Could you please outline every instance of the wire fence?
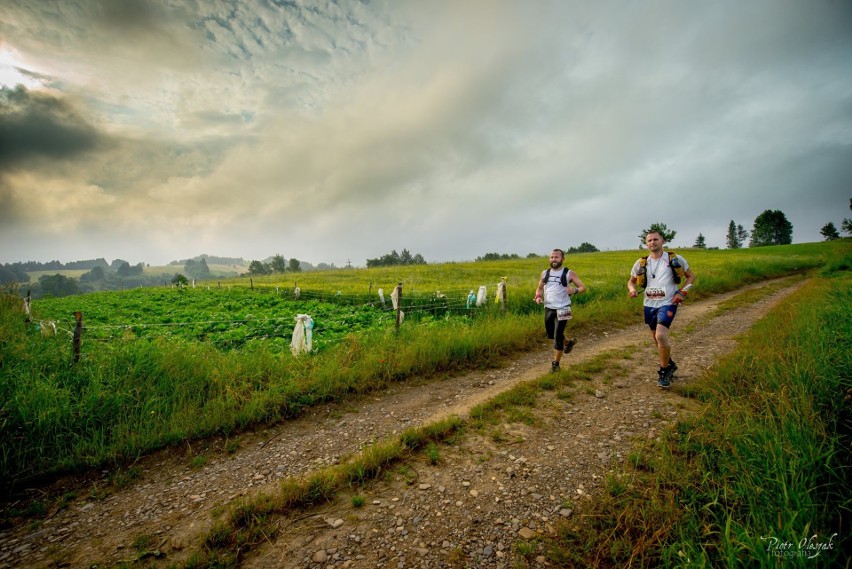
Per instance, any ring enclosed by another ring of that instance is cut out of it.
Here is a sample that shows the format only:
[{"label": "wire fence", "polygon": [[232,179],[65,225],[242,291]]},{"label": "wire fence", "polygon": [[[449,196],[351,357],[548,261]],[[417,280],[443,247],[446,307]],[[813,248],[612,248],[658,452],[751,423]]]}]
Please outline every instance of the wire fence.
[{"label": "wire fence", "polygon": [[[405,320],[417,322],[425,318],[464,317],[471,319],[496,310],[506,311],[507,297],[505,278],[497,288],[497,295],[490,298],[485,289],[476,294],[470,289],[453,289],[445,291],[404,293],[403,285],[399,285],[386,296],[379,295],[379,288],[371,295],[336,292],[302,291],[297,287],[285,290],[279,286],[216,286],[217,290],[250,290],[260,294],[272,294],[287,303],[286,308],[293,309],[303,303],[308,310],[310,304],[323,303],[332,308],[316,315],[313,337],[318,351],[348,333],[394,326],[397,332]],[[175,321],[137,321],[121,323],[83,323],[82,311],[77,311],[80,321],[50,320],[33,320],[43,336],[67,336],[75,339],[75,362],[79,355],[79,345],[84,334],[87,341],[102,343],[161,338],[185,338],[212,344],[219,349],[236,349],[258,340],[275,341],[283,345],[289,343],[298,325],[298,313],[278,316],[190,319]],[[27,314],[29,319],[29,300],[27,300]],[[212,291],[215,287],[207,285],[207,289]]]}]

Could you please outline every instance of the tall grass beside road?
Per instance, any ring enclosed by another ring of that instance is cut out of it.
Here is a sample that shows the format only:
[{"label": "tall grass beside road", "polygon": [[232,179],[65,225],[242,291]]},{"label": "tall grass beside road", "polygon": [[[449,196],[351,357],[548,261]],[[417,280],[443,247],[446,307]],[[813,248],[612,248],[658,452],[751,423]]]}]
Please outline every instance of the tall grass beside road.
[{"label": "tall grass beside road", "polygon": [[495,356],[527,349],[540,341],[535,332],[539,320],[532,316],[513,318],[485,318],[470,326],[444,321],[427,329],[403,328],[397,338],[391,331],[349,336],[321,357],[294,357],[287,353],[273,353],[262,349],[220,352],[211,345],[184,340],[119,342],[91,353],[71,368],[69,351],[56,342],[44,342],[41,337],[23,332],[22,318],[13,311],[3,311],[3,331],[9,334],[0,349],[4,380],[0,385],[0,430],[4,441],[0,458],[0,478],[8,484],[62,470],[91,467],[134,458],[147,451],[184,440],[220,433],[232,433],[251,425],[296,416],[307,406],[381,389],[390,382],[421,374],[431,374],[472,367],[496,365]]},{"label": "tall grass beside road", "polygon": [[[8,295],[0,305],[0,421],[0,480],[5,488],[62,471],[119,464],[165,446],[218,433],[229,434],[254,425],[297,415],[306,406],[381,389],[390,382],[407,378],[497,365],[497,358],[543,345],[541,309],[531,300],[544,259],[304,274],[298,277],[303,290],[352,292],[380,282],[413,279],[409,289],[467,290],[467,283],[509,278],[510,308],[505,315],[493,308],[474,318],[452,317],[403,323],[398,337],[391,328],[350,333],[320,353],[293,358],[283,342],[254,341],[224,352],[211,343],[173,336],[158,338],[118,338],[107,342],[83,343],[83,356],[77,365],[71,366],[71,341],[63,336],[46,338],[24,323],[19,301]],[[732,289],[747,282],[787,274],[823,264],[850,242],[811,244],[740,251],[690,251],[687,256],[699,275],[698,297]],[[595,328],[613,328],[641,321],[641,301],[626,297],[627,274],[639,251],[576,255],[568,259],[590,288],[590,293],[578,296],[572,329],[580,333]],[[57,313],[75,311],[75,298],[33,302],[34,318],[53,318]],[[146,289],[124,292],[137,305],[139,314],[161,314],[145,305]],[[186,303],[216,290],[173,291]],[[115,301],[122,293],[99,293]],[[259,285],[275,287],[271,279]],[[128,324],[102,321],[98,324]]]},{"label": "tall grass beside road", "polygon": [[852,505],[852,374],[852,287],[847,262],[833,262],[827,269],[828,278],[818,278],[798,295],[784,301],[744,337],[736,351],[713,368],[691,392],[707,404],[699,415],[684,419],[659,445],[642,448],[633,454],[628,470],[613,474],[608,482],[609,493],[579,521],[565,524],[550,557],[558,563],[610,567],[676,566],[681,567],[849,567],[850,560]]}]

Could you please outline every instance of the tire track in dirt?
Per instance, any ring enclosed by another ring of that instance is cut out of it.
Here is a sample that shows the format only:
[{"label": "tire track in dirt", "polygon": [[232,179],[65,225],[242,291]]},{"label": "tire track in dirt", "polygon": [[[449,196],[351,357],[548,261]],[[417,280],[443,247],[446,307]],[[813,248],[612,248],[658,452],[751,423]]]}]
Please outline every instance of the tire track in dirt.
[{"label": "tire track in dirt", "polygon": [[[136,466],[140,474],[132,484],[101,500],[90,497],[93,480],[63,479],[44,491],[55,492],[74,490],[78,495],[65,509],[53,513],[34,529],[18,527],[0,533],[0,567],[86,567],[95,562],[115,563],[135,559],[134,543],[144,535],[172,564],[193,547],[210,526],[214,512],[242,497],[260,491],[272,492],[280,479],[305,473],[335,463],[373,443],[409,428],[452,415],[465,416],[472,407],[523,381],[539,378],[549,370],[551,344],[543,342],[541,349],[507,361],[502,368],[472,372],[442,380],[404,382],[356,401],[316,407],[300,418],[237,437],[238,449],[232,454],[199,448],[226,446],[223,440],[198,443],[186,452],[163,452],[141,459]],[[563,359],[564,365],[580,363],[612,349],[645,345],[634,358],[635,376],[616,379],[621,398],[628,396],[627,385],[648,391],[641,396],[644,406],[650,409],[649,399],[659,399],[655,385],[648,384],[648,375],[655,373],[649,335],[645,326],[637,324],[622,330],[580,336],[572,353]],[[702,354],[693,354],[690,346],[701,347],[713,359],[733,346],[731,338],[701,337],[704,332],[717,329],[717,325],[706,325],[689,334],[678,332],[701,320],[724,301],[749,288],[758,288],[774,281],[769,281],[687,305],[679,311],[673,341],[682,373],[709,365]],[[736,314],[746,328],[764,313],[769,300]],[[445,551],[444,540],[426,539],[413,561],[421,562],[430,557],[421,551]],[[533,437],[528,428],[512,425],[505,428],[508,434],[529,440]],[[325,530],[314,530],[303,548],[321,550],[316,543]],[[364,568],[381,559],[374,554],[361,560],[348,559]],[[589,416],[582,406],[568,416],[573,420]],[[796,289],[791,287],[772,294],[771,299],[782,298]],[[557,435],[542,448],[558,448],[562,441]],[[450,468],[445,474],[448,481],[464,474]],[[548,453],[541,457],[529,451],[530,460],[548,462]],[[580,438],[569,442],[590,446],[598,443]],[[306,557],[303,552],[292,554],[303,565]],[[585,419],[592,427],[602,423],[601,419]],[[436,553],[435,564],[449,553]],[[265,552],[254,557],[271,562]],[[592,396],[590,406],[602,403]],[[627,441],[630,435],[613,435]],[[283,566],[280,556],[273,564]],[[93,482],[105,485],[105,478]],[[380,554],[381,547],[369,550]],[[317,521],[309,516],[313,528]]]}]

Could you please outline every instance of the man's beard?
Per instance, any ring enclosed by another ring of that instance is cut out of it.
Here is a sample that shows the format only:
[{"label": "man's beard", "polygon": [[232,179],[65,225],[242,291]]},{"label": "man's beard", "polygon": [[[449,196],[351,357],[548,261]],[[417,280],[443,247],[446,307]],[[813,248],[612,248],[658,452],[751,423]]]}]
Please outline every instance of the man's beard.
[{"label": "man's beard", "polygon": [[560,268],[562,266],[562,262],[560,261],[551,261],[550,266],[552,267],[550,268],[556,269]]}]

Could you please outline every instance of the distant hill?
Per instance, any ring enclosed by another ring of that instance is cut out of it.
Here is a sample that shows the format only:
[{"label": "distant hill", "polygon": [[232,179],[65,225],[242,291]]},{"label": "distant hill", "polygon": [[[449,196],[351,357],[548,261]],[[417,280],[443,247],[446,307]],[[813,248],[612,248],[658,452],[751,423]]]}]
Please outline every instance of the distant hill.
[{"label": "distant hill", "polygon": [[228,257],[222,257],[204,254],[202,254],[190,259],[177,260],[169,262],[169,265],[185,265],[189,260],[198,261],[205,260],[208,265],[212,264],[221,265],[232,265],[247,266],[248,264],[245,259],[240,257],[236,258]]}]

